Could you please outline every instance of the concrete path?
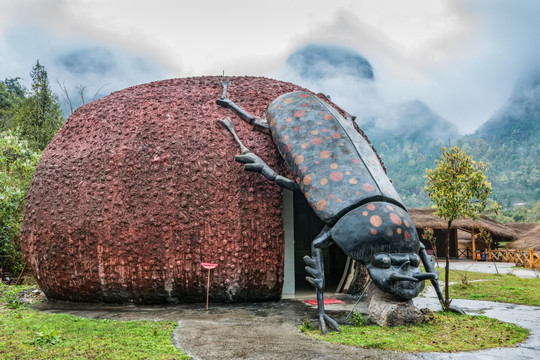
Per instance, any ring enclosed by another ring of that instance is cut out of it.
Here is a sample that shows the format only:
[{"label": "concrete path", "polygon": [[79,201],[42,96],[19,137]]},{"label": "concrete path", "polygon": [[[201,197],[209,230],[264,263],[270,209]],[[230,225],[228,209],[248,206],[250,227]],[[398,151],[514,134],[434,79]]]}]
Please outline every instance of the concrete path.
[{"label": "concrete path", "polygon": [[[503,321],[513,323],[530,330],[531,334],[525,343],[516,348],[496,348],[485,350],[470,352],[450,353],[431,353],[417,354],[411,357],[411,359],[442,359],[465,360],[536,360],[540,359],[540,307],[526,306],[483,301],[478,301],[454,299],[451,304],[462,308],[467,314],[476,315],[483,315]],[[420,308],[427,307],[433,310],[440,310],[440,305],[437,298],[416,298],[414,301],[415,305]]]},{"label": "concrete path", "polygon": [[[519,277],[528,278],[540,277],[540,270],[536,270],[516,267],[513,263],[506,263],[498,262],[496,263],[484,261],[458,260],[452,260],[450,263],[450,270],[466,271],[488,273],[513,274]],[[445,268],[445,264],[444,260],[439,260],[439,264],[441,268]]]},{"label": "concrete path", "polygon": [[[305,336],[295,327],[307,317],[313,318],[316,313],[316,308],[306,304],[300,299],[275,302],[242,304],[210,304],[210,311],[204,311],[204,304],[188,304],[173,306],[148,306],[59,303],[49,302],[35,306],[40,310],[55,313],[70,313],[78,316],[119,320],[160,320],[177,321],[178,325],[173,335],[173,340],[177,346],[198,360],[227,359],[345,359],[378,359],[423,360],[442,359],[467,360],[540,359],[540,307],[523,306],[483,301],[454,300],[453,304],[460,307],[470,314],[481,314],[507,322],[511,322],[531,330],[531,335],[525,343],[516,348],[497,348],[483,351],[452,353],[421,353],[415,354],[365,349],[330,344],[313,340]],[[493,263],[464,261],[453,261],[450,269],[484,272],[496,272]],[[435,294],[428,293],[422,297],[417,298],[413,301],[420,308],[427,307],[435,311],[441,309]],[[512,272],[518,276],[529,277],[535,276],[535,271],[515,269],[512,264],[498,265],[499,272]],[[343,305],[326,305],[327,311],[330,315],[348,313],[354,304],[353,300]],[[366,302],[360,302],[358,310],[367,313]]]}]

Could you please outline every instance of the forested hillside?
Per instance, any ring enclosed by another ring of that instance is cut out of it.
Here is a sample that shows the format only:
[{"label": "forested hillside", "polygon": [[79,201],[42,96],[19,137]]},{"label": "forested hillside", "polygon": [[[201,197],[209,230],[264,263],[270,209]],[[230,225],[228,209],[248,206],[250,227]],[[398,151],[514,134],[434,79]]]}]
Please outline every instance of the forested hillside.
[{"label": "forested hillside", "polygon": [[525,203],[530,205],[534,202],[540,201],[540,73],[531,75],[517,85],[512,95],[498,112],[472,135],[464,138],[461,142],[476,158],[490,163],[488,174],[494,189],[494,198],[505,207],[510,207],[514,204],[520,204]]},{"label": "forested hillside", "polygon": [[[367,127],[365,130],[385,162],[389,175],[408,206],[413,207],[426,206],[430,203],[423,190],[425,168],[431,168],[441,146],[458,145],[474,156],[475,160],[489,163],[487,174],[493,188],[492,198],[506,209],[517,207],[531,208],[540,201],[540,76],[531,76],[519,83],[511,96],[498,112],[478,129],[474,134],[462,137],[456,136],[455,130],[448,123],[431,112],[425,107],[418,107],[424,111],[408,112],[402,110],[403,122],[413,125],[404,128],[401,134],[385,132]],[[523,216],[515,219],[532,220]]]}]

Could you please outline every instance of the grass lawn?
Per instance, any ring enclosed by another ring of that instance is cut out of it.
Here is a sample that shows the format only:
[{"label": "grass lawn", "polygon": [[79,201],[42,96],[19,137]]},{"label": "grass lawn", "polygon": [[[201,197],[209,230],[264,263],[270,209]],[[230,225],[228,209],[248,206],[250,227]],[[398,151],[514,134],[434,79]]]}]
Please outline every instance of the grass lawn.
[{"label": "grass lawn", "polygon": [[[450,297],[463,299],[492,301],[534,306],[540,306],[540,278],[520,278],[514,275],[508,274],[491,274],[453,270],[450,270],[450,282],[456,282],[456,284],[450,286]],[[439,269],[441,281],[444,281],[444,269]],[[474,281],[476,280],[485,280],[483,281]],[[426,281],[426,285],[430,285]]]},{"label": "grass lawn", "polygon": [[376,325],[360,326],[343,326],[341,333],[333,332],[326,335],[321,335],[318,330],[301,328],[304,332],[315,339],[336,343],[360,347],[412,352],[428,352],[432,351],[447,352],[467,351],[484,349],[503,346],[512,346],[525,340],[529,334],[528,330],[519,327],[513,324],[506,323],[483,316],[465,316],[452,313],[444,313],[436,312],[435,317],[431,322],[413,326],[381,327]]},{"label": "grass lawn", "polygon": [[171,344],[171,335],[176,325],[175,322],[125,321],[97,320],[77,317],[70,315],[63,315],[41,313],[17,303],[13,295],[23,287],[7,286],[0,284],[0,359],[164,359],[191,359]]}]

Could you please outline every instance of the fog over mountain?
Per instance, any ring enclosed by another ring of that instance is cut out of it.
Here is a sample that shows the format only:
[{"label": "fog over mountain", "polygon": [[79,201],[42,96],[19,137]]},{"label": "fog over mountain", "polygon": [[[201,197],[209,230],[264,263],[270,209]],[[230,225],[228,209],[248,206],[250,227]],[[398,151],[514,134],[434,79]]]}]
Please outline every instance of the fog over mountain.
[{"label": "fog over mountain", "polygon": [[356,121],[371,141],[385,163],[388,174],[407,205],[411,207],[428,206],[429,200],[423,190],[425,169],[433,167],[441,146],[461,145],[477,159],[489,163],[488,175],[493,184],[493,199],[510,208],[514,203],[530,203],[540,200],[540,71],[530,72],[519,81],[507,102],[472,135],[462,136],[454,124],[440,116],[420,99],[411,99],[407,101],[394,103],[386,100],[377,91],[377,72],[366,57],[350,48],[324,44],[310,44],[299,49],[290,55],[280,75],[284,79],[330,95],[334,102],[357,117]]},{"label": "fog over mountain", "polygon": [[443,141],[455,139],[458,135],[458,131],[455,126],[432,111],[427,104],[418,99],[412,99],[408,101],[399,103],[391,103],[378,94],[377,88],[376,73],[370,63],[363,55],[351,48],[329,44],[309,44],[297,50],[288,57],[286,64],[280,75],[283,79],[300,84],[312,90],[322,92],[330,96],[335,103],[357,117],[357,123],[375,142],[385,137],[393,137],[397,136],[407,139],[414,137],[424,138],[424,133],[428,133],[430,139],[435,139]]}]

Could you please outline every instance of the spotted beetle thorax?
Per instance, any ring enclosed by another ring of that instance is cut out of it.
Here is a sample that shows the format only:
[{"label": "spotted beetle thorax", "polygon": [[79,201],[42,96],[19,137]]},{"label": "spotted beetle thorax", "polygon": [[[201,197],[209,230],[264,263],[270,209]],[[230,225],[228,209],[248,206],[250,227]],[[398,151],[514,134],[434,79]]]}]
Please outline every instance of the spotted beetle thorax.
[{"label": "spotted beetle thorax", "polygon": [[267,118],[275,144],[293,173],[296,181],[315,213],[324,221],[329,224],[336,222],[346,212],[369,199],[389,200],[402,204],[401,199],[391,184],[371,147],[350,121],[344,118],[333,108],[311,93],[299,91],[281,95],[270,104],[267,113]]}]

